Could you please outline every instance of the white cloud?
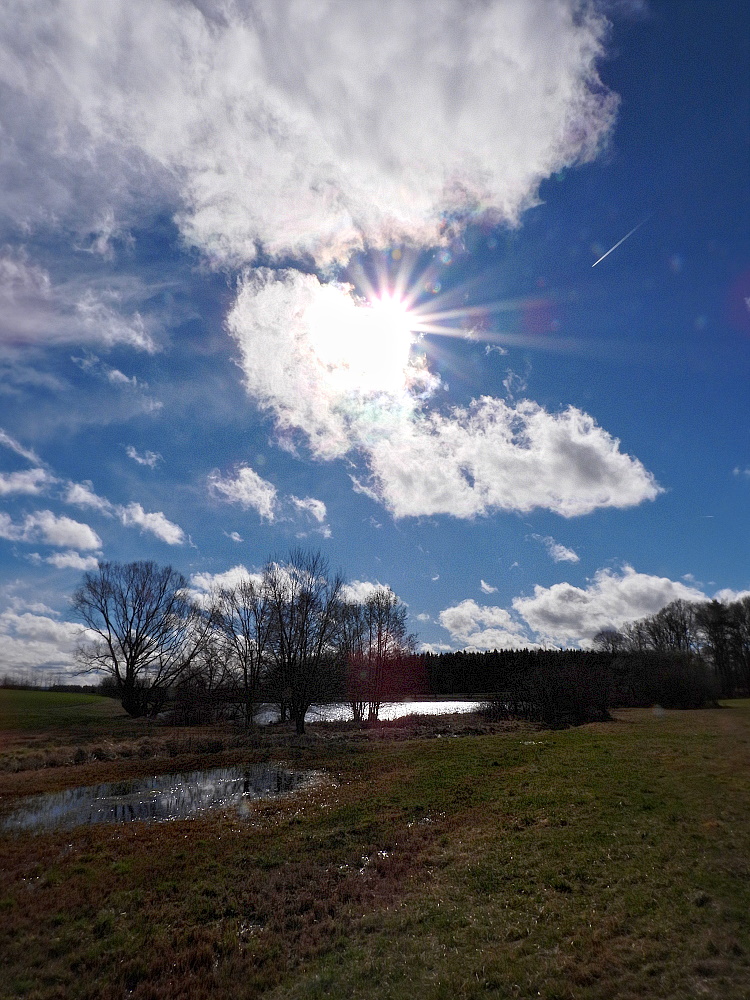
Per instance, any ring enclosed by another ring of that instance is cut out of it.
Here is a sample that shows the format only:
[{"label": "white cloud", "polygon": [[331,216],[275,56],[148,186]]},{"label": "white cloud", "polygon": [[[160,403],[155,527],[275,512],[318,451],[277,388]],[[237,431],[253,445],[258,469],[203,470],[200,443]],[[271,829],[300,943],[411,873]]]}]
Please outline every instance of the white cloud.
[{"label": "white cloud", "polygon": [[87,525],[63,516],[58,516],[49,510],[42,510],[25,516],[21,523],[14,523],[7,513],[0,512],[0,537],[14,541],[29,542],[40,542],[59,547],[81,549],[101,549],[102,542],[98,535]]},{"label": "white cloud", "polygon": [[314,530],[325,538],[330,538],[332,533],[330,527],[326,522],[327,510],[325,503],[318,499],[310,497],[299,498],[291,494],[288,499],[297,511],[308,516],[317,526]]},{"label": "white cloud", "polygon": [[474,600],[469,599],[441,611],[438,617],[440,624],[451,633],[453,641],[464,648],[475,650],[533,648],[537,644],[528,637],[522,624],[512,618],[511,614],[503,608],[478,605]]},{"label": "white cloud", "polygon": [[424,653],[439,654],[445,652],[449,652],[453,651],[453,647],[449,644],[443,643],[436,643],[422,642],[419,647],[419,652]]},{"label": "white cloud", "polygon": [[549,536],[543,537],[537,534],[533,534],[532,538],[544,545],[549,555],[555,563],[566,562],[576,563],[580,561],[578,554],[573,550],[557,542],[553,537]]},{"label": "white cloud", "polygon": [[482,579],[480,581],[480,588],[484,594],[488,594],[497,592],[498,588],[487,583]]},{"label": "white cloud", "polygon": [[163,457],[158,453],[148,450],[145,451],[143,455],[139,454],[134,446],[128,444],[126,451],[127,456],[132,459],[138,464],[143,466],[147,466],[153,469]]},{"label": "white cloud", "polygon": [[116,516],[125,527],[134,526],[152,534],[169,545],[183,545],[187,538],[182,528],[167,519],[163,512],[146,512],[140,503],[134,502],[125,505],[114,504],[109,500],[94,493],[92,485],[89,481],[82,483],[69,483],[64,498],[65,502],[77,506],[91,508],[107,516]]},{"label": "white cloud", "polygon": [[750,590],[742,590],[738,591],[730,588],[724,588],[713,594],[713,599],[723,603],[730,603],[750,596]]},{"label": "white cloud", "polygon": [[233,531],[231,532],[223,532],[224,535],[236,543],[240,543],[244,540],[237,531]]},{"label": "white cloud", "polygon": [[402,424],[399,434],[383,435],[368,448],[373,480],[363,488],[386,505],[398,517],[445,513],[467,518],[497,510],[529,511],[535,508],[545,508],[567,517],[582,515],[602,507],[628,507],[656,497],[661,489],[639,461],[619,451],[619,441],[600,428],[590,416],[573,407],[553,415],[527,399],[514,405],[484,396],[469,409],[455,408],[449,416],[436,413]]},{"label": "white cloud", "polygon": [[69,482],[63,498],[65,503],[85,508],[90,508],[106,515],[113,515],[116,509],[115,505],[108,500],[94,493],[91,481],[80,483]]},{"label": "white cloud", "polygon": [[176,524],[168,520],[162,512],[146,512],[139,503],[132,502],[127,505],[117,507],[117,513],[124,526],[139,526],[141,530],[152,534],[169,545],[183,545],[186,540],[184,531]]},{"label": "white cloud", "polygon": [[746,478],[750,478],[750,467],[743,468],[736,466],[733,470],[733,475]]},{"label": "white cloud", "polygon": [[264,520],[273,521],[275,516],[274,508],[276,503],[277,491],[273,485],[261,477],[250,467],[246,465],[237,466],[235,477],[223,477],[217,469],[211,473],[208,479],[210,492],[229,503],[238,503],[245,509],[254,508]]},{"label": "white cloud", "polygon": [[620,574],[608,569],[600,569],[586,588],[582,588],[566,583],[559,583],[547,588],[536,585],[532,597],[518,597],[513,600],[513,607],[527,622],[534,631],[552,642],[566,644],[590,640],[602,629],[618,628],[628,621],[654,614],[671,601],[679,598],[691,601],[706,600],[705,595],[699,590],[668,578],[639,573],[626,564]]},{"label": "white cloud", "polygon": [[342,598],[347,601],[354,603],[364,603],[375,594],[381,592],[392,593],[391,586],[377,582],[355,580],[344,585],[341,592]]},{"label": "white cloud", "polygon": [[307,512],[310,516],[320,524],[325,522],[327,515],[327,511],[325,503],[321,500],[310,497],[301,499],[291,494],[290,500],[299,510]]},{"label": "white cloud", "polygon": [[68,568],[83,571],[96,569],[98,565],[98,559],[94,556],[81,556],[78,552],[72,551],[65,551],[67,552],[54,553],[46,558],[44,561],[60,569],[66,569]]},{"label": "white cloud", "polygon": [[82,630],[81,626],[68,622],[62,622],[43,614],[21,613],[14,609],[8,609],[0,613],[0,636],[2,640],[3,657],[2,670],[11,675],[30,672],[37,674],[41,671],[61,671],[71,674],[75,672],[74,649]]},{"label": "white cloud", "polygon": [[226,571],[214,574],[206,572],[193,574],[190,579],[192,586],[205,593],[224,588],[233,588],[246,581],[252,581],[257,584],[261,583],[262,575],[257,573],[251,573],[243,564],[239,564]]},{"label": "white cloud", "polygon": [[41,468],[19,471],[11,473],[0,473],[0,496],[15,494],[37,495],[44,492],[56,480],[47,471]]},{"label": "white cloud", "polygon": [[431,616],[427,613],[420,613],[415,616],[418,621],[425,622],[431,621]]},{"label": "white cloud", "polygon": [[8,448],[36,465],[40,465],[41,461],[34,451],[26,448],[0,427],[0,445]]},{"label": "white cloud", "polygon": [[6,87],[0,209],[26,226],[61,218],[84,232],[115,231],[134,196],[152,204],[160,197],[181,206],[177,217],[183,236],[213,258],[232,262],[252,260],[260,243],[271,256],[312,255],[320,265],[348,259],[352,251],[400,239],[427,245],[441,242],[445,218],[486,213],[511,221],[535,199],[539,182],[564,166],[592,158],[611,126],[617,102],[600,83],[596,67],[608,23],[593,8],[571,0],[529,0],[468,5],[460,0],[416,0],[378,4],[327,0],[311,5],[284,0],[258,5],[229,0],[219,6],[175,4],[160,0],[67,0],[51,8],[44,0],[31,0],[7,10],[0,52],[0,81]]},{"label": "white cloud", "polygon": [[[0,35],[0,82],[7,90],[2,123],[7,153],[0,153],[0,210],[29,230],[53,221],[89,235],[105,254],[133,207],[171,209],[183,236],[211,261],[241,267],[252,264],[260,247],[266,260],[311,258],[320,269],[348,261],[355,250],[403,242],[420,247],[441,245],[471,217],[516,223],[524,209],[536,202],[539,183],[563,167],[591,159],[606,139],[617,105],[597,75],[608,23],[593,6],[574,0],[521,0],[467,4],[462,0],[416,0],[385,3],[281,0],[261,5],[228,0],[219,7],[150,0],[64,0],[52,9],[42,0],[17,5]],[[238,343],[247,391],[260,406],[273,412],[282,438],[300,434],[317,457],[334,458],[359,449],[370,467],[371,481],[361,486],[398,517],[445,513],[460,517],[543,507],[571,517],[601,507],[633,505],[655,496],[659,487],[639,462],[619,451],[618,442],[577,409],[553,415],[531,403],[482,399],[469,411],[426,414],[423,401],[439,380],[409,356],[407,337],[381,352],[379,337],[368,336],[373,312],[357,306],[346,287],[301,272],[260,270],[243,276],[227,326]],[[16,337],[92,340],[154,347],[145,322],[119,288],[54,286],[48,274],[15,251],[4,257],[8,331]],[[275,489],[246,466],[233,481],[214,474],[213,490],[274,519]]]},{"label": "white cloud", "polygon": [[54,285],[47,271],[31,262],[25,252],[6,247],[0,254],[0,343],[25,344],[100,343],[108,348],[121,343],[144,351],[154,351],[156,346],[146,321],[130,304],[127,292],[115,282],[107,286],[92,280],[85,283],[74,280]]}]

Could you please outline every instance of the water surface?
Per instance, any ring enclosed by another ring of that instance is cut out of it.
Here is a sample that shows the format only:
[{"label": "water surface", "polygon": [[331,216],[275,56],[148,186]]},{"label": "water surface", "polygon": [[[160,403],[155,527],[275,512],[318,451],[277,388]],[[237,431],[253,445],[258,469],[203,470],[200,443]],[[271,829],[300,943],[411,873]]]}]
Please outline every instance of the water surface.
[{"label": "water surface", "polygon": [[252,800],[287,794],[315,779],[315,771],[297,772],[272,765],[250,765],[245,767],[221,768],[156,776],[75,788],[26,798],[17,809],[2,820],[0,824],[6,830],[44,830],[102,823],[121,823],[135,821],[163,821],[187,818],[218,808],[240,810]]},{"label": "water surface", "polygon": [[[388,721],[411,715],[445,715],[472,712],[477,711],[483,702],[474,700],[456,700],[434,701],[424,701],[394,702],[382,703],[378,716],[381,721]],[[325,722],[352,721],[351,707],[346,703],[334,703],[322,705],[312,705],[306,716],[306,722],[327,721]],[[279,721],[279,709],[269,705],[261,705],[256,715],[256,723],[265,724]]]}]

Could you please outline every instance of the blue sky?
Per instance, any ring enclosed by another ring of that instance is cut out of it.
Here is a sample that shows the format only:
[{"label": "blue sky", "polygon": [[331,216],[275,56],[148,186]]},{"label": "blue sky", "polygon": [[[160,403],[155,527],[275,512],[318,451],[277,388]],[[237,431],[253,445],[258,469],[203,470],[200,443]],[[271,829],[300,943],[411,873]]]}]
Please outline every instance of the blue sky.
[{"label": "blue sky", "polygon": [[297,544],[319,548],[360,593],[374,583],[389,585],[408,605],[412,626],[428,649],[587,645],[597,630],[652,613],[674,598],[732,597],[749,589],[750,415],[750,11],[741,3],[523,1],[470,6],[455,0],[382,3],[112,0],[108,3],[26,0],[0,12],[0,366],[0,597],[1,671],[49,677],[74,670],[67,600],[85,569],[103,559],[170,562],[200,589],[255,569]]}]

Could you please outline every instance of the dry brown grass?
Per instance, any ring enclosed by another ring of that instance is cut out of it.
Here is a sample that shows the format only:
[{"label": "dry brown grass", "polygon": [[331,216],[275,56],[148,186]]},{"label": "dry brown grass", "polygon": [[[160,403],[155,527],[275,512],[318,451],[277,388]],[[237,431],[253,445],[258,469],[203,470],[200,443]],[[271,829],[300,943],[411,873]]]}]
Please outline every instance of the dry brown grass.
[{"label": "dry brown grass", "polygon": [[218,731],[157,733],[152,757],[126,756],[2,775],[3,802],[17,795],[163,770],[267,758],[326,770],[329,780],[283,800],[255,804],[247,821],[216,815],[173,823],[81,828],[66,833],[1,838],[0,942],[6,966],[0,996],[35,998],[250,998],[421,998],[538,997],[577,1000],[750,996],[750,787],[750,704],[729,709],[686,713],[621,712],[615,722],[556,733],[525,729],[452,738],[453,729],[429,739],[389,739],[381,734],[352,741],[329,729],[300,740],[276,730],[263,745],[213,746],[183,743],[172,758],[163,739],[218,740]]}]

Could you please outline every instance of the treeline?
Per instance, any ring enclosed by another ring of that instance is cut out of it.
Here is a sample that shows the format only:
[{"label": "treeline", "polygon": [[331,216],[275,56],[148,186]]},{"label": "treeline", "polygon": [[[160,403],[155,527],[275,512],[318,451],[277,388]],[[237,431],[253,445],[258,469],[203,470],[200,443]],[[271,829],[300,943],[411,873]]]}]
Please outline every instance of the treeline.
[{"label": "treeline", "polygon": [[600,632],[595,638],[596,648],[611,655],[637,657],[648,653],[677,658],[683,663],[702,664],[711,678],[718,695],[727,698],[750,694],[750,595],[725,604],[716,600],[696,603],[676,600],[654,615],[637,620],[618,630],[610,629]]},{"label": "treeline", "polygon": [[406,625],[406,607],[388,588],[375,588],[361,601],[348,596],[341,574],[334,574],[319,552],[294,549],[285,560],[269,559],[261,573],[201,596],[191,592],[182,574],[151,562],[116,563],[100,562],[96,571],[87,572],[72,598],[73,611],[86,630],[76,653],[83,669],[102,675],[130,716],[158,715],[167,708],[177,722],[202,722],[239,711],[250,726],[259,703],[277,704],[282,721],[291,720],[301,734],[311,705],[345,697],[356,721],[376,720],[386,691],[408,692],[415,642]]},{"label": "treeline", "polygon": [[374,588],[363,601],[352,599],[340,574],[333,574],[320,553],[296,549],[284,560],[269,560],[260,573],[202,596],[191,592],[182,574],[150,562],[100,563],[96,572],[87,572],[71,603],[86,631],[77,653],[84,668],[103,677],[102,690],[118,698],[132,716],[168,713],[175,722],[194,723],[239,716],[252,725],[259,704],[276,704],[282,721],[290,720],[301,734],[311,705],[338,700],[348,702],[354,721],[376,721],[383,701],[464,694],[486,696],[492,715],[540,720],[547,724],[574,724],[607,717],[610,707],[660,704],[666,708],[696,708],[715,703],[717,698],[750,694],[750,597],[730,603],[674,601],[654,615],[596,635],[593,650],[520,650],[415,654],[416,638],[408,632],[406,606],[387,588]]}]

